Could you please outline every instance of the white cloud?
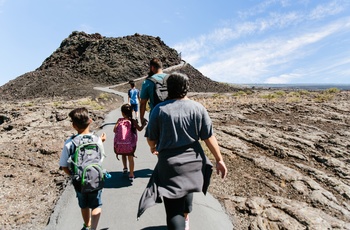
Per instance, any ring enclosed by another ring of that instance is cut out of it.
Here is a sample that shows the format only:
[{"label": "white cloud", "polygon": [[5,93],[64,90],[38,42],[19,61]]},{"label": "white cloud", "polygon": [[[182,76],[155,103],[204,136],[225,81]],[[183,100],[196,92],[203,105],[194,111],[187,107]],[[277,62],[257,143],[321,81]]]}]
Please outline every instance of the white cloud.
[{"label": "white cloud", "polygon": [[[217,47],[233,41],[243,37],[265,32],[269,30],[278,28],[279,29],[284,28],[292,24],[295,24],[303,20],[303,16],[295,12],[289,12],[291,13],[282,14],[272,13],[269,17],[256,19],[255,21],[251,21],[241,22],[234,25],[230,29],[229,27],[219,28],[210,33],[206,35],[202,35],[198,38],[191,39],[191,40],[176,44],[173,47],[177,50],[183,53],[186,57],[188,61],[195,61],[191,64],[198,64],[195,62],[200,61],[201,57],[205,57],[213,51]],[[193,55],[194,52],[197,55]]]},{"label": "white cloud", "polygon": [[290,5],[290,0],[267,0],[265,1],[264,1],[254,7],[251,8],[251,9],[244,12],[239,12],[240,17],[244,18],[254,16],[263,13],[269,8],[274,6],[275,5],[281,6],[282,7],[286,7]]},{"label": "white cloud", "polygon": [[[175,49],[182,52],[183,58],[197,68],[205,75],[215,80],[226,82],[245,83],[250,83],[264,82],[265,76],[270,78],[265,81],[287,83],[303,76],[287,69],[294,65],[299,60],[304,59],[313,54],[318,52],[318,49],[325,45],[324,40],[332,35],[339,34],[344,31],[349,30],[350,18],[341,18],[336,21],[331,21],[327,24],[319,25],[315,24],[321,17],[325,18],[330,15],[336,14],[342,12],[346,6],[343,0],[336,0],[319,6],[309,11],[293,11],[282,13],[270,13],[267,17],[255,19],[251,21],[239,22],[230,27],[219,28],[208,34],[175,45]],[[253,12],[261,12],[275,4],[285,7],[290,6],[291,1],[275,0],[269,0],[264,2],[257,7],[250,11],[245,15],[253,15]],[[309,3],[302,0],[298,2],[307,5]],[[278,36],[270,35],[274,32],[278,32]],[[308,22],[312,22],[311,26]]]},{"label": "white cloud", "polygon": [[321,19],[326,17],[329,16],[337,14],[343,11],[348,4],[349,6],[349,3],[345,1],[340,0],[336,0],[326,4],[320,5],[318,5],[315,9],[310,12],[309,18],[313,20]]},{"label": "white cloud", "polygon": [[267,78],[264,82],[264,83],[269,84],[285,84],[290,83],[297,79],[301,77],[301,74],[298,74],[293,73],[289,74],[282,74],[278,76],[274,77]]},{"label": "white cloud", "polygon": [[[295,61],[303,58],[311,53],[316,52],[315,48],[311,45],[316,44],[334,33],[340,32],[348,22],[343,22],[337,22],[321,28],[314,32],[310,32],[292,37],[270,38],[260,42],[237,45],[228,49],[220,50],[212,54],[215,61],[204,64],[198,68],[203,74],[215,80],[226,82],[249,83],[264,82],[263,77],[272,75],[281,71],[291,65]],[[268,79],[269,82],[281,82],[286,83],[302,75],[296,74],[282,74],[279,76]]]}]

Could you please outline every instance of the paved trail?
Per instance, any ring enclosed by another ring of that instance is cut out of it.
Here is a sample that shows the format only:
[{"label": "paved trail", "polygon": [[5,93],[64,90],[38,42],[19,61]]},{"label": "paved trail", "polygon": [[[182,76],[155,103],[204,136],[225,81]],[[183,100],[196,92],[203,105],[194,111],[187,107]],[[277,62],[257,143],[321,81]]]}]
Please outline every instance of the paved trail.
[{"label": "paved trail", "polygon": [[[141,229],[146,230],[166,230],[165,212],[163,204],[158,204],[146,210],[139,220],[136,219],[138,204],[141,195],[151,175],[157,160],[157,158],[150,153],[143,131],[139,133],[139,138],[135,161],[135,179],[133,183],[129,183],[128,177],[122,174],[122,162],[117,160],[113,151],[113,125],[107,125],[96,133],[100,134],[104,131],[107,135],[107,139],[104,143],[105,150],[107,155],[104,162],[104,166],[111,174],[113,178],[108,179],[102,194],[102,202],[103,200],[102,213],[98,228],[102,230],[137,230]],[[190,216],[190,226],[192,230],[232,230],[233,226],[229,218],[225,213],[219,202],[209,194],[205,196],[201,193],[195,193],[194,200],[193,210]],[[58,203],[46,229],[48,230],[55,229],[59,230],[72,229],[81,229],[83,223],[79,208],[73,187],[69,185],[62,195]],[[120,107],[106,115],[105,123],[113,123],[121,116]],[[96,88],[96,89],[119,94],[127,101],[127,95],[124,93],[120,93],[108,88]]]}]

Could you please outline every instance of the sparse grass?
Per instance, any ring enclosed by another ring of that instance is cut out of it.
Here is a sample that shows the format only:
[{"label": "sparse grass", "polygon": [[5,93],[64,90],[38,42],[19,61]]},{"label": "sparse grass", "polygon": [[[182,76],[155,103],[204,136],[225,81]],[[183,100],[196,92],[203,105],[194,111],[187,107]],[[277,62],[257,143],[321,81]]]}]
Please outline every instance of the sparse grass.
[{"label": "sparse grass", "polygon": [[223,98],[223,95],[218,93],[214,94],[211,96],[214,98],[220,99]]},{"label": "sparse grass", "polygon": [[263,95],[260,97],[268,100],[270,100],[275,101],[280,98],[282,98],[287,94],[285,93],[287,92],[283,91],[279,90],[281,91],[277,91],[267,94]]},{"label": "sparse grass", "polygon": [[319,103],[334,100],[336,94],[341,91],[335,88],[331,88],[323,91],[317,91],[319,92],[305,90],[287,91],[280,90],[274,91],[249,92],[242,90],[230,94],[220,93],[216,93],[210,96],[197,97],[194,99],[202,104],[209,110],[220,110],[228,105],[235,106],[239,104],[276,103],[282,102],[289,103],[300,103],[304,101],[313,101]]},{"label": "sparse grass", "polygon": [[287,98],[287,102],[290,103],[294,103],[301,102],[301,100],[302,100],[300,96],[299,97],[297,96],[290,96]]},{"label": "sparse grass", "polygon": [[339,93],[341,91],[337,88],[331,88],[324,90],[325,91],[319,93],[315,95],[314,101],[319,103],[333,100],[335,96],[335,94]]},{"label": "sparse grass", "polygon": [[297,92],[301,95],[310,95],[310,92],[306,90],[298,90]]},{"label": "sparse grass", "polygon": [[268,93],[270,94],[265,94],[260,96],[261,98],[269,100],[274,100],[278,98],[278,95],[277,95],[273,93]]},{"label": "sparse grass", "polygon": [[327,89],[323,92],[333,94],[338,93],[341,91],[337,88],[334,87],[332,88]]},{"label": "sparse grass", "polygon": [[102,100],[106,101],[110,99],[110,95],[107,93],[101,93],[97,98],[97,100]]},{"label": "sparse grass", "polygon": [[285,91],[277,91],[273,94],[275,94],[279,97],[283,97],[287,94],[286,93]]},{"label": "sparse grass", "polygon": [[54,101],[56,102],[53,102],[53,106],[55,107],[59,107],[62,106],[62,102],[58,101]]},{"label": "sparse grass", "polygon": [[25,107],[30,107],[34,106],[34,102],[26,102],[26,103],[22,105]]},{"label": "sparse grass", "polygon": [[233,93],[232,96],[236,97],[245,96],[248,94],[244,91],[240,90],[240,91]]},{"label": "sparse grass", "polygon": [[306,101],[311,102],[315,102],[319,103],[329,101],[334,99],[336,95],[340,90],[332,88],[327,90],[314,92],[316,91],[301,90],[285,91],[281,90],[271,91],[248,92],[244,90],[241,90],[231,94],[217,93],[200,97],[196,97],[193,99],[199,102],[209,110],[212,111],[216,110],[218,111],[224,108],[229,105],[234,107],[240,104],[247,104],[270,103],[301,103]]},{"label": "sparse grass", "polygon": [[84,106],[89,106],[91,108],[95,110],[103,110],[104,108],[103,106],[98,103],[98,102],[91,99],[92,98],[88,98],[83,100],[82,100],[78,102],[79,105]]},{"label": "sparse grass", "polygon": [[334,97],[334,95],[333,94],[325,93],[319,93],[319,95],[318,93],[314,99],[314,101],[319,103],[329,101],[333,99]]}]

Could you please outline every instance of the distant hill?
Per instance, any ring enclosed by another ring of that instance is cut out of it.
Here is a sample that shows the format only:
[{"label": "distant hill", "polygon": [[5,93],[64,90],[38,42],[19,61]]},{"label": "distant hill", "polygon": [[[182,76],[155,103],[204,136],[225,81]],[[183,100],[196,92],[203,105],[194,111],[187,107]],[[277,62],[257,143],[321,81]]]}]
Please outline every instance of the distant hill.
[{"label": "distant hill", "polygon": [[[63,40],[59,48],[48,57],[44,61],[40,67],[31,72],[26,73],[0,87],[0,94],[2,99],[26,99],[44,97],[61,96],[69,98],[76,98],[89,96],[93,96],[99,93],[92,89],[95,86],[105,86],[118,84],[129,80],[138,78],[146,75],[149,69],[148,65],[149,61],[152,57],[157,57],[162,60],[164,68],[180,64],[182,60],[179,54],[176,50],[169,47],[158,37],[136,34],[129,36],[113,38],[104,37],[97,33],[93,34],[89,34],[74,31],[68,38]],[[189,64],[179,71],[187,74],[193,83],[190,91],[201,92],[225,92],[235,90],[226,84],[215,82],[204,76],[197,70]]]}]

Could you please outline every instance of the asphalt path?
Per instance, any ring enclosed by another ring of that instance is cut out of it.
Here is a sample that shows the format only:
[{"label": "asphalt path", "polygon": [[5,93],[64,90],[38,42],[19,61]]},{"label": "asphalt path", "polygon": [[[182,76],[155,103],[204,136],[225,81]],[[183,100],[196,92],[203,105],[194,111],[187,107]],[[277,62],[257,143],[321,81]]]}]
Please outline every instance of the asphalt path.
[{"label": "asphalt path", "polygon": [[[107,133],[107,138],[104,144],[105,151],[107,155],[103,163],[104,169],[105,167],[112,177],[106,180],[105,186],[102,193],[102,213],[97,229],[104,230],[166,230],[166,216],[163,204],[158,204],[146,210],[138,221],[137,214],[139,200],[148,182],[158,158],[151,154],[144,136],[144,130],[138,133],[138,145],[135,154],[135,179],[132,183],[128,180],[128,176],[122,173],[123,166],[120,156],[118,161],[113,151],[113,125],[110,124],[97,131],[98,136],[103,132]],[[206,196],[201,193],[194,193],[193,211],[190,214],[190,229],[195,230],[232,230],[233,226],[229,218],[218,201],[212,197],[208,192]],[[51,217],[46,229],[49,230],[55,229],[60,230],[77,230],[82,228],[83,222],[75,193],[72,185],[68,185],[59,200]],[[106,115],[105,124],[114,123],[121,117],[120,107]],[[126,93],[120,93],[108,88],[96,88],[96,89],[118,94],[122,96],[126,102],[127,98]]]}]

